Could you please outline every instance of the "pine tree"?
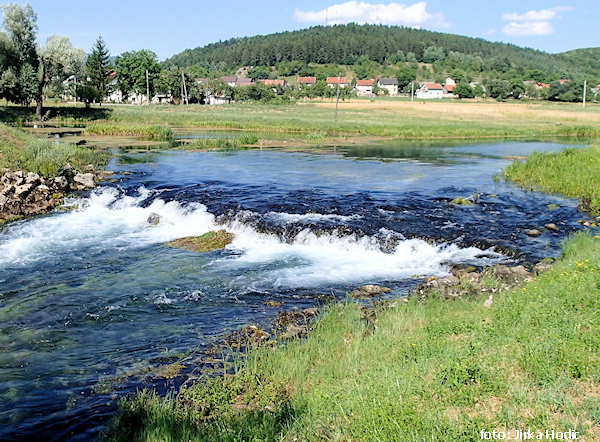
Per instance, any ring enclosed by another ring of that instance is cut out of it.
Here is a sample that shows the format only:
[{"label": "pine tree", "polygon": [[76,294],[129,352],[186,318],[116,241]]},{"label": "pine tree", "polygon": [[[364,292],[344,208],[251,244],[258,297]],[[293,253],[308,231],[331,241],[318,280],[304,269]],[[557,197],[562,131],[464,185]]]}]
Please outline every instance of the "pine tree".
[{"label": "pine tree", "polygon": [[108,85],[110,78],[111,69],[110,60],[110,54],[102,37],[100,36],[97,40],[90,55],[87,60],[86,67],[87,74],[90,79],[91,86],[97,89],[99,96],[104,97],[107,95],[108,89]]}]

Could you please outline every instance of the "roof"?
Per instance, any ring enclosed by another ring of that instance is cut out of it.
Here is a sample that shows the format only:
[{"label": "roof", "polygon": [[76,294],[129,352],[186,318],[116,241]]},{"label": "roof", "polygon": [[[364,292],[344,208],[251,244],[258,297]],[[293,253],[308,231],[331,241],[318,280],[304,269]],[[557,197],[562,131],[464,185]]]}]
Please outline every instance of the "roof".
[{"label": "roof", "polygon": [[254,84],[254,83],[251,78],[237,78],[236,83],[236,85],[243,86]]},{"label": "roof", "polygon": [[327,77],[327,84],[338,84],[338,78],[339,78],[340,85],[341,84],[345,84],[347,83],[347,79],[346,77]]},{"label": "roof", "polygon": [[316,81],[316,77],[298,77],[298,82],[299,84],[304,83],[315,83]]},{"label": "roof", "polygon": [[456,87],[455,85],[445,85],[446,90],[449,92],[453,92]]},{"label": "roof", "polygon": [[372,79],[369,79],[365,80],[357,80],[356,85],[359,86],[373,86],[374,82],[374,80]]},{"label": "roof", "polygon": [[285,81],[284,80],[266,79],[259,79],[258,81],[266,85],[277,85],[284,86]]},{"label": "roof", "polygon": [[223,76],[221,77],[222,81],[227,82],[236,82],[237,78],[236,76]]},{"label": "roof", "polygon": [[421,84],[421,87],[424,87],[429,90],[442,90],[443,88],[441,84],[432,82],[426,82]]},{"label": "roof", "polygon": [[385,86],[394,85],[398,85],[398,81],[397,78],[380,78],[378,81],[379,85],[387,85]]}]

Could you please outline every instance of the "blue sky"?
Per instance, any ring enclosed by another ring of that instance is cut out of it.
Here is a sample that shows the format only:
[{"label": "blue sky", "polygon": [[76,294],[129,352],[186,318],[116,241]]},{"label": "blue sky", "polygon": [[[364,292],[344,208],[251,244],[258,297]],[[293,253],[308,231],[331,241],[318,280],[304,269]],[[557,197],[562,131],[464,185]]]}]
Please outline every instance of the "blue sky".
[{"label": "blue sky", "polygon": [[351,22],[401,25],[510,43],[554,53],[585,47],[600,47],[600,34],[597,30],[599,22],[594,1],[574,0],[539,1],[519,0],[489,1],[457,0],[396,1],[392,2],[330,0],[296,0],[278,1],[266,0],[244,1],[232,0],[220,2],[214,1],[172,0],[168,2],[148,0],[104,0],[96,1],[74,0],[29,0],[38,16],[38,34],[40,43],[44,43],[47,37],[54,34],[69,37],[73,45],[89,52],[97,37],[102,34],[113,56],[129,50],[151,49],[162,60],[184,50],[235,37],[252,36],[305,28],[316,25]]}]

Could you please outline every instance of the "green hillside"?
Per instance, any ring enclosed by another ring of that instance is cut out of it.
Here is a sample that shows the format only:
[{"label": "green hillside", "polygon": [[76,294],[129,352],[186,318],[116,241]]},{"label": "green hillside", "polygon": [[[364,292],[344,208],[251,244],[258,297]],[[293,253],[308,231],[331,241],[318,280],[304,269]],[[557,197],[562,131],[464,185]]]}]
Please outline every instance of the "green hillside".
[{"label": "green hillside", "polygon": [[326,64],[355,65],[366,60],[383,65],[397,65],[421,63],[428,63],[441,72],[458,70],[473,76],[480,75],[498,77],[512,73],[511,77],[527,78],[547,82],[564,78],[576,80],[598,76],[597,57],[592,56],[600,49],[579,50],[563,54],[551,54],[527,48],[456,35],[394,26],[349,24],[332,26],[318,26],[303,30],[259,36],[232,39],[184,51],[165,61],[165,65],[183,67],[199,65],[209,70],[229,70],[243,66],[276,66],[281,63],[298,62],[305,64]]}]

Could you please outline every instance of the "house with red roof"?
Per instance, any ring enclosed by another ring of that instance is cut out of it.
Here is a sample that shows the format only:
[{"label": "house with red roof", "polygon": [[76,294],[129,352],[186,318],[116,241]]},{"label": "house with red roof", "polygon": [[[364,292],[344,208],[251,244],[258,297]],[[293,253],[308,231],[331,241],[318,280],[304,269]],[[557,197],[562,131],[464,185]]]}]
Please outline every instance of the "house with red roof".
[{"label": "house with red roof", "polygon": [[418,98],[422,99],[426,99],[443,98],[443,87],[441,84],[432,82],[420,82],[420,87],[417,91],[415,95]]},{"label": "house with red roof", "polygon": [[338,85],[338,81],[340,86],[338,87],[343,88],[347,86],[347,77],[327,77],[327,85],[332,88],[336,88]]},{"label": "house with red roof", "polygon": [[316,83],[316,77],[312,76],[308,76],[310,77],[298,77],[298,78],[297,82],[298,86],[311,86]]},{"label": "house with red roof", "polygon": [[364,79],[362,80],[358,80],[357,79],[355,88],[357,91],[357,95],[362,96],[366,96],[373,95],[373,93],[374,79]]}]

